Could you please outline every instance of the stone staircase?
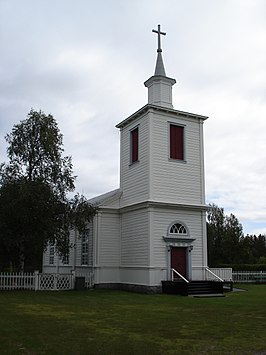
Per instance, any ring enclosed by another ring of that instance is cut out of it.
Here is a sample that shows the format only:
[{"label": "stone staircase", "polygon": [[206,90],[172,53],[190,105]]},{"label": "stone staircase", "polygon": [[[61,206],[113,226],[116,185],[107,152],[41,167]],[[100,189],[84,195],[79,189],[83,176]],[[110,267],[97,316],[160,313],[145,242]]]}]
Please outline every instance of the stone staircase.
[{"label": "stone staircase", "polygon": [[177,294],[185,296],[211,295],[215,296],[219,295],[223,295],[223,282],[213,281],[191,281],[187,283],[183,281],[162,281],[162,292],[168,294]]}]

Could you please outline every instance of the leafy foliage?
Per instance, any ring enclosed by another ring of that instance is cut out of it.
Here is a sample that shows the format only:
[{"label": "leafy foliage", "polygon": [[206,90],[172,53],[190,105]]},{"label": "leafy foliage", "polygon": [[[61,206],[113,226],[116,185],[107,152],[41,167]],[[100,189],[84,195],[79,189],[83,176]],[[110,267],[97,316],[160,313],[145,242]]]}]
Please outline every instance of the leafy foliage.
[{"label": "leafy foliage", "polygon": [[6,135],[6,140],[9,145],[7,150],[7,154],[9,159],[9,164],[2,164],[1,169],[1,176],[2,182],[26,180],[27,181],[40,181],[49,184],[53,191],[62,197],[68,192],[74,190],[74,182],[75,178],[72,171],[72,160],[70,156],[63,156],[63,137],[59,130],[56,120],[50,115],[46,115],[41,111],[38,112],[31,110],[27,119],[14,126],[11,133]]},{"label": "leafy foliage", "polygon": [[69,250],[69,232],[71,228],[76,228],[81,234],[85,229],[87,224],[98,210],[89,203],[84,196],[76,195],[71,199],[67,199],[67,193],[74,189],[74,180],[71,157],[63,157],[62,136],[55,120],[51,115],[46,116],[44,113],[31,110],[27,119],[14,126],[11,134],[7,135],[6,139],[9,144],[7,151],[10,162],[1,164],[0,173],[0,268],[9,268],[29,270],[40,269],[43,252],[49,243],[54,243],[62,256],[67,254]]},{"label": "leafy foliage", "polygon": [[266,263],[260,263],[260,262],[256,264],[235,264],[222,264],[217,266],[217,267],[222,268],[232,268],[234,272],[235,271],[260,271],[266,271]]},{"label": "leafy foliage", "polygon": [[0,194],[0,226],[1,236],[0,240],[1,248],[5,262],[12,263],[13,268],[19,269],[21,265],[28,264],[32,264],[39,268],[42,251],[51,237],[56,235],[56,231],[60,228],[60,221],[58,217],[63,211],[64,206],[62,202],[57,199],[48,185],[40,182],[28,182],[23,180],[14,182],[7,183],[1,187]]},{"label": "leafy foliage", "polygon": [[247,236],[241,238],[240,241],[240,245],[242,252],[243,258],[243,262],[253,264],[251,263],[266,264],[266,236],[260,234],[259,236],[253,235],[245,235]]},{"label": "leafy foliage", "polygon": [[208,251],[208,255],[209,265],[213,267],[218,267],[225,264],[248,264],[263,263],[264,257],[266,257],[266,237],[262,235],[257,236],[249,236],[251,235],[244,236],[242,226],[236,217],[232,214],[228,216],[224,214],[224,209],[212,204],[207,214],[207,229]]}]

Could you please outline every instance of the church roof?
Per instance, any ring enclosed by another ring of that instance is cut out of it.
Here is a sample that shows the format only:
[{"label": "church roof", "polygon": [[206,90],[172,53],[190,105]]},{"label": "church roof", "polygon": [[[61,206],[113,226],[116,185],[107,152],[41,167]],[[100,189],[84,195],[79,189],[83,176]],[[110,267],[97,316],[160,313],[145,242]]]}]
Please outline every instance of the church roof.
[{"label": "church roof", "polygon": [[146,105],[116,125],[116,128],[122,128],[133,121],[137,118],[142,115],[150,109],[154,109],[156,111],[167,112],[175,114],[184,117],[198,119],[204,120],[208,119],[208,116],[205,116],[201,115],[173,109],[149,104],[146,104]]},{"label": "church roof", "polygon": [[105,205],[112,200],[113,200],[120,197],[122,192],[121,189],[116,189],[111,191],[110,191],[101,195],[99,195],[95,197],[88,200],[88,201],[90,204],[98,206]]}]

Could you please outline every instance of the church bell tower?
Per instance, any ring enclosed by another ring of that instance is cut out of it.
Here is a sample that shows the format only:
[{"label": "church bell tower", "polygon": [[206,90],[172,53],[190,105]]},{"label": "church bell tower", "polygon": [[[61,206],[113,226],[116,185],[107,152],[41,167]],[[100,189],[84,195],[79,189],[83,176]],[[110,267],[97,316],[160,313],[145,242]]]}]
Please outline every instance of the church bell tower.
[{"label": "church bell tower", "polygon": [[162,55],[161,36],[167,34],[158,26],[158,30],[153,30],[158,36],[157,58],[154,75],[149,78],[144,84],[148,89],[148,103],[116,126],[121,131],[121,155],[120,174],[121,188],[123,192],[122,205],[146,201],[154,201],[168,203],[175,203],[191,205],[205,205],[204,172],[203,141],[203,122],[208,117],[176,110],[173,108],[172,97],[172,86],[176,83],[175,79],[166,76]]},{"label": "church bell tower", "polygon": [[[152,31],[158,35],[157,57],[154,75],[149,78],[144,84],[148,89],[148,103],[116,126],[120,131],[120,186],[121,196],[120,200],[121,222],[121,268],[123,276],[134,283],[141,279],[151,286],[159,285],[163,279],[169,279],[172,268],[177,269],[186,279],[193,279],[198,271],[202,272],[207,263],[206,218],[203,141],[203,123],[208,117],[174,109],[172,101],[172,86],[176,83],[175,79],[166,76],[162,55],[161,36],[165,35],[158,24],[158,29]],[[136,272],[130,273],[132,265]]]}]

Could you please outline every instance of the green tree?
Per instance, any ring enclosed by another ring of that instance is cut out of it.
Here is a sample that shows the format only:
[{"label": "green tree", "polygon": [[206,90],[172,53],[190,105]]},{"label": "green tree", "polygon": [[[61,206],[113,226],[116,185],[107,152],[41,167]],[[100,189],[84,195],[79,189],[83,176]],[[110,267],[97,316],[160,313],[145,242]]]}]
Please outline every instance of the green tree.
[{"label": "green tree", "polygon": [[208,255],[208,262],[210,266],[215,266],[219,264],[223,259],[223,249],[222,247],[225,229],[225,220],[224,209],[217,206],[217,205],[211,204],[207,214],[207,233]]},{"label": "green tree", "polygon": [[256,263],[256,258],[254,257],[253,248],[254,243],[253,236],[247,235],[246,236],[242,236],[240,240],[241,256],[241,263],[246,264],[252,264]]},{"label": "green tree", "polygon": [[239,263],[241,261],[241,257],[242,253],[240,245],[240,240],[243,235],[242,226],[239,222],[237,218],[232,214],[228,216],[224,214],[224,209],[217,206],[217,205],[211,204],[207,214],[207,230],[208,252],[209,265],[214,267],[223,264]]},{"label": "green tree", "polygon": [[[260,234],[258,237],[254,236],[254,247],[253,252],[254,256],[256,259],[257,260],[264,257],[265,259],[266,255],[266,239],[265,235]],[[264,260],[263,258],[262,260]]]},{"label": "green tree", "polygon": [[1,164],[0,173],[0,267],[31,270],[40,267],[43,252],[49,243],[56,243],[57,250],[62,256],[67,254],[70,246],[69,241],[69,230],[76,227],[81,234],[85,229],[87,224],[95,214],[97,209],[89,204],[84,196],[76,195],[71,199],[67,199],[67,193],[74,190],[74,180],[71,157],[63,155],[63,137],[53,116],[31,110],[27,119],[14,126],[12,133],[6,136],[6,140],[9,145],[7,151],[9,162]]},{"label": "green tree", "polygon": [[40,267],[42,252],[49,241],[56,236],[57,232],[61,227],[59,216],[64,212],[65,207],[63,202],[59,200],[47,184],[37,181],[33,181],[17,180],[3,185],[0,190],[0,231],[1,233],[0,242],[2,254],[2,262],[5,267],[11,266],[15,269],[29,269],[34,266],[39,269]]},{"label": "green tree", "polygon": [[225,217],[225,225],[224,244],[223,249],[224,247],[224,257],[226,261],[226,263],[232,264],[236,264],[241,262],[242,260],[242,253],[240,241],[242,236],[243,236],[243,230],[242,226],[236,217],[231,213],[230,215]]},{"label": "green tree", "polygon": [[241,244],[246,257],[242,260],[245,260],[245,263],[264,263],[263,261],[266,256],[266,236],[261,234],[257,237],[256,235],[246,235],[245,237],[241,238]]},{"label": "green tree", "polygon": [[23,180],[28,181],[38,181],[47,183],[52,188],[54,192],[61,197],[65,197],[67,193],[74,190],[74,184],[75,176],[73,176],[72,164],[72,160],[70,156],[63,156],[64,151],[63,146],[63,137],[59,129],[56,121],[51,114],[45,115],[42,111],[38,111],[31,110],[26,119],[14,126],[11,133],[6,135],[5,139],[9,145],[7,149],[7,155],[9,159],[9,164],[2,163],[0,169],[0,176],[2,183],[6,182]]}]

